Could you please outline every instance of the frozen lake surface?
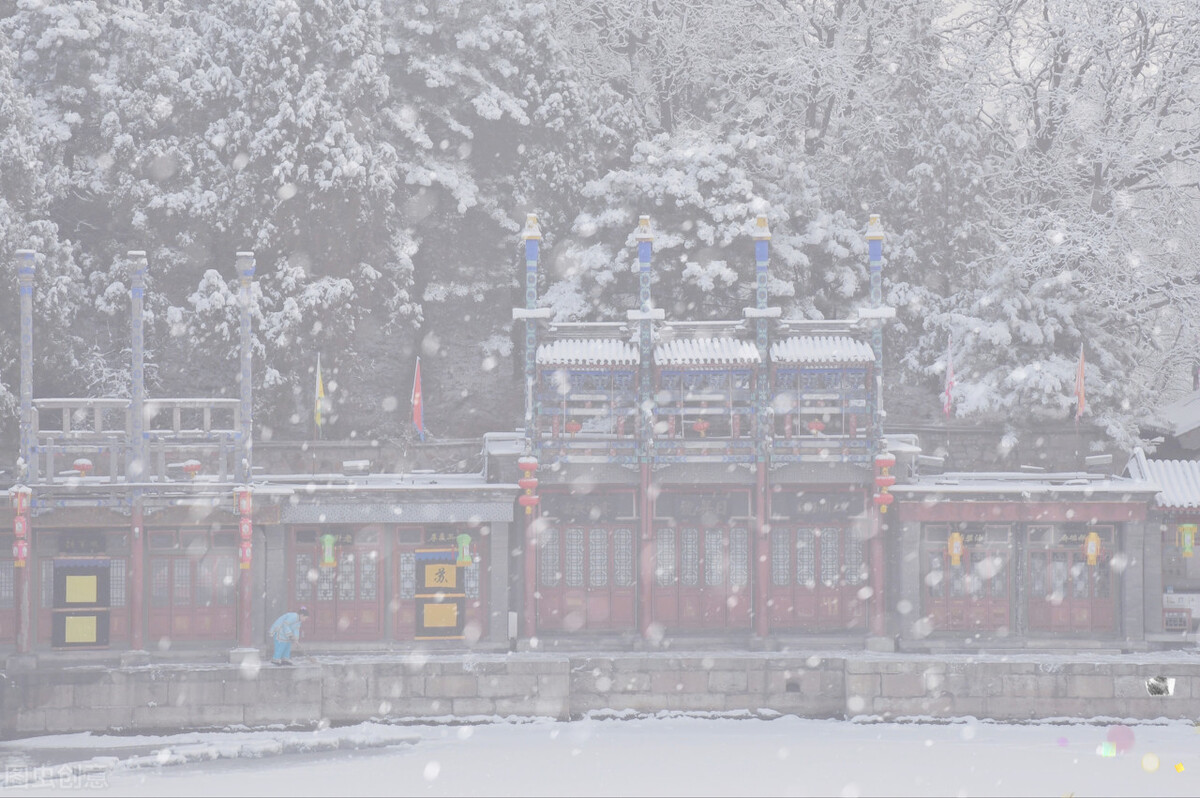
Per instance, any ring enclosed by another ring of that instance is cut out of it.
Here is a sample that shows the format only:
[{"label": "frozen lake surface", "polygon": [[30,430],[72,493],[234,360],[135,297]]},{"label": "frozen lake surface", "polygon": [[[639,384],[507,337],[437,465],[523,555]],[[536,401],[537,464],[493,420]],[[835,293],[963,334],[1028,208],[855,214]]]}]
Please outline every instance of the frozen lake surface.
[{"label": "frozen lake surface", "polygon": [[254,758],[218,759],[163,767],[116,768],[90,778],[13,790],[15,794],[224,795],[516,795],[820,795],[843,796],[898,795],[1200,795],[1200,736],[1192,723],[1168,722],[1125,726],[1081,723],[1009,725],[968,720],[949,723],[863,723],[782,717],[774,720],[685,717],[660,717],[632,720],[501,722],[470,726],[416,725],[399,728],[372,724],[322,732],[245,732],[133,738],[69,735],[9,742],[2,749],[36,756],[66,749],[112,757],[136,742],[143,750],[236,745],[239,741],[266,748],[265,738],[336,733],[379,744],[411,734],[421,738],[415,743],[354,750],[319,750]]}]

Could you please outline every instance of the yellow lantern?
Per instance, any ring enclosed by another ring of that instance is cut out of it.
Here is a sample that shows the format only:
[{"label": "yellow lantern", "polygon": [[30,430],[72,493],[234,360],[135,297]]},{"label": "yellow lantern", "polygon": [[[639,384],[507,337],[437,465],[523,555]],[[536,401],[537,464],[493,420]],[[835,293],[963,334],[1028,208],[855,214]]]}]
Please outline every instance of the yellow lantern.
[{"label": "yellow lantern", "polygon": [[1100,536],[1094,531],[1090,531],[1085,538],[1085,554],[1087,558],[1087,565],[1091,566],[1095,566],[1101,550],[1101,543]]},{"label": "yellow lantern", "polygon": [[1197,529],[1197,524],[1180,524],[1177,528],[1177,544],[1181,548],[1183,557],[1190,558],[1194,556],[1194,548]]},{"label": "yellow lantern", "polygon": [[951,566],[960,566],[964,548],[964,541],[963,537],[959,532],[955,531],[950,534],[948,540],[947,549],[951,562]]}]

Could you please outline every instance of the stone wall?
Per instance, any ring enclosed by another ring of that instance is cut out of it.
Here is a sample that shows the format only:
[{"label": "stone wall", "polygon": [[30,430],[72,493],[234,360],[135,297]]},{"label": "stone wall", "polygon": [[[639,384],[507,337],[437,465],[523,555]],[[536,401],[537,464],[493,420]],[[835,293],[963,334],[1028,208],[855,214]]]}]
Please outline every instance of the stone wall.
[{"label": "stone wall", "polygon": [[[411,656],[301,664],[293,667],[155,665],[129,668],[86,667],[7,672],[0,680],[0,737],[92,730],[158,731],[238,725],[341,723],[386,717],[532,716],[565,719],[596,711],[651,713],[662,711],[781,713],[812,717],[971,716],[1001,720],[1024,720],[1047,717],[1194,718],[1200,715],[1200,658],[1141,662],[1125,656],[1087,664],[1054,657],[931,657],[908,655],[799,656],[765,652],[675,655],[656,653],[608,655],[552,655],[533,653],[460,656]],[[1172,677],[1173,695],[1150,695],[1147,679]]]}]

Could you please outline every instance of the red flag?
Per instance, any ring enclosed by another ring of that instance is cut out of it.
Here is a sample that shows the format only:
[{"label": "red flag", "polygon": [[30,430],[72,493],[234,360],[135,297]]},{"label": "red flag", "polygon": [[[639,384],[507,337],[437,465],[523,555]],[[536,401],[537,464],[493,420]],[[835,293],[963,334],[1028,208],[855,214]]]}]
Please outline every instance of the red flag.
[{"label": "red flag", "polygon": [[1077,421],[1081,418],[1086,405],[1085,394],[1085,359],[1083,345],[1081,344],[1080,354],[1076,374],[1076,389],[1077,407],[1075,417]]},{"label": "red flag", "polygon": [[955,379],[952,358],[952,341],[948,344],[946,374],[943,407],[944,414],[948,417],[951,415],[953,392],[955,385]]},{"label": "red flag", "polygon": [[411,397],[412,411],[412,421],[417,431],[421,441],[425,441],[425,433],[423,423],[423,405],[420,362],[419,357],[417,359],[414,380]]}]

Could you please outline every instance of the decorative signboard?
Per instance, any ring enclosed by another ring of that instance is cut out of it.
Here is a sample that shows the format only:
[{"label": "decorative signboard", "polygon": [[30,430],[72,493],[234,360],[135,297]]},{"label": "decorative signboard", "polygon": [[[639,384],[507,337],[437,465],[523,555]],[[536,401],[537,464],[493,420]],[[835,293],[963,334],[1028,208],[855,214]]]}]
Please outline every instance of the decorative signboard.
[{"label": "decorative signboard", "polygon": [[459,550],[457,546],[432,548],[420,548],[415,551],[417,585],[415,596],[417,607],[417,626],[415,636],[416,640],[462,639],[465,619],[466,600],[462,574],[457,564]]},{"label": "decorative signboard", "polygon": [[53,560],[53,612],[51,634],[52,647],[62,649],[107,647],[109,640],[110,583],[110,560],[106,558],[62,558]]}]

